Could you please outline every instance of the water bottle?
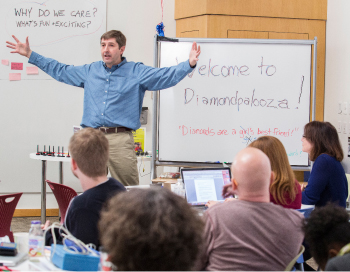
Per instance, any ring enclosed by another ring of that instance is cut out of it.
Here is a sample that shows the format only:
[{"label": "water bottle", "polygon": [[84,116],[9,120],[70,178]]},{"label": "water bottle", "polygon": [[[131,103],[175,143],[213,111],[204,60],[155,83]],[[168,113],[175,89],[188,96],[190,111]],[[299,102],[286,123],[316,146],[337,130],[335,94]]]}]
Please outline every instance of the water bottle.
[{"label": "water bottle", "polygon": [[178,179],[177,182],[174,187],[174,193],[180,196],[185,197],[185,193],[184,184],[182,180],[183,179]]},{"label": "water bottle", "polygon": [[179,195],[183,197],[184,198],[186,197],[186,193],[184,183],[182,179],[178,179],[178,183],[180,183]]},{"label": "water bottle", "polygon": [[32,257],[39,257],[43,256],[44,250],[44,242],[43,231],[41,228],[41,221],[37,220],[33,220],[35,221],[31,221],[31,227],[29,231],[29,256]]}]

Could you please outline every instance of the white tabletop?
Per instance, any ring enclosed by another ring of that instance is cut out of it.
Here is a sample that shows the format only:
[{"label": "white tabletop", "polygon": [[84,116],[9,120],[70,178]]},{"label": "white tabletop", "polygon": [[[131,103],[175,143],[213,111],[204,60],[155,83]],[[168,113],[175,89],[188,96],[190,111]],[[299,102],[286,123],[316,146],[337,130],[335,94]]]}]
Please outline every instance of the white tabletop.
[{"label": "white tabletop", "polygon": [[[30,153],[30,158],[32,159],[46,161],[55,161],[70,162],[71,160],[71,158],[69,157],[59,157],[55,156],[55,157],[50,156],[36,155],[36,153]],[[65,155],[67,155],[66,153]]]},{"label": "white tabletop", "polygon": [[[54,161],[70,162],[71,157],[59,157],[55,156],[55,157],[50,156],[36,155],[36,153],[30,153],[30,158],[33,159],[37,160]],[[138,161],[150,161],[151,159],[151,157],[147,156],[137,156]],[[64,154],[67,155],[67,153]]]},{"label": "white tabletop", "polygon": [[21,271],[61,271],[61,269],[55,266],[52,262],[48,260],[44,257],[35,257],[37,258],[33,258],[30,260],[28,259],[24,261],[13,267],[8,267],[11,269],[13,269]]}]

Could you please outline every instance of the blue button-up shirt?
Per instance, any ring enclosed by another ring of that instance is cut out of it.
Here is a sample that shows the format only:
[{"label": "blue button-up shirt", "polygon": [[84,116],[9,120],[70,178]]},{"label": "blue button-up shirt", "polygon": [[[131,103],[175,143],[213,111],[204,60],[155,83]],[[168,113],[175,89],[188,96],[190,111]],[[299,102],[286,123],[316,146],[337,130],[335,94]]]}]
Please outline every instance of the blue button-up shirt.
[{"label": "blue button-up shirt", "polygon": [[46,58],[34,52],[33,51],[28,62],[35,65],[55,79],[70,85],[84,88],[84,108],[81,126],[86,127],[126,127],[135,130],[141,126],[140,121],[140,117],[144,95],[146,90],[156,90],[165,89],[174,86],[192,71],[188,61],[182,62],[176,66],[161,68],[155,68],[147,66],[141,63],[127,62],[124,57],[120,64],[114,66],[109,70],[102,61],[95,62],[81,66],[66,65],[49,58]]}]

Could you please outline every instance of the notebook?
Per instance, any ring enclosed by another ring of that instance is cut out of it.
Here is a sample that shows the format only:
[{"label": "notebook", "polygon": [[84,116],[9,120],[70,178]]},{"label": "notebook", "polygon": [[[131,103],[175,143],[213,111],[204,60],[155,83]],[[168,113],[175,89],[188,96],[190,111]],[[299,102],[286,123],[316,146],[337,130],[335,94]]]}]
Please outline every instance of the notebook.
[{"label": "notebook", "polygon": [[230,168],[209,168],[197,169],[189,168],[185,168],[181,170],[182,179],[185,185],[186,197],[188,203],[193,206],[203,207],[209,200],[224,201],[224,199],[222,196],[222,190],[224,185],[231,183],[231,173]]}]

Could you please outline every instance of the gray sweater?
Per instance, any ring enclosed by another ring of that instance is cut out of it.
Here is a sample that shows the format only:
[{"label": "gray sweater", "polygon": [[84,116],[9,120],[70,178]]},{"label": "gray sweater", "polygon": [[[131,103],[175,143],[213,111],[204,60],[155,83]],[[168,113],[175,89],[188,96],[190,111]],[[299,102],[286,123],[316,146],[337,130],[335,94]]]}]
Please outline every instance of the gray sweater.
[{"label": "gray sweater", "polygon": [[218,204],[208,209],[205,215],[206,222],[205,233],[205,251],[201,259],[201,263],[196,269],[200,269],[221,271],[225,270],[238,271],[258,271],[284,270],[289,263],[299,252],[304,236],[302,229],[303,216],[300,212],[270,203],[254,202],[239,200],[235,200]]}]

